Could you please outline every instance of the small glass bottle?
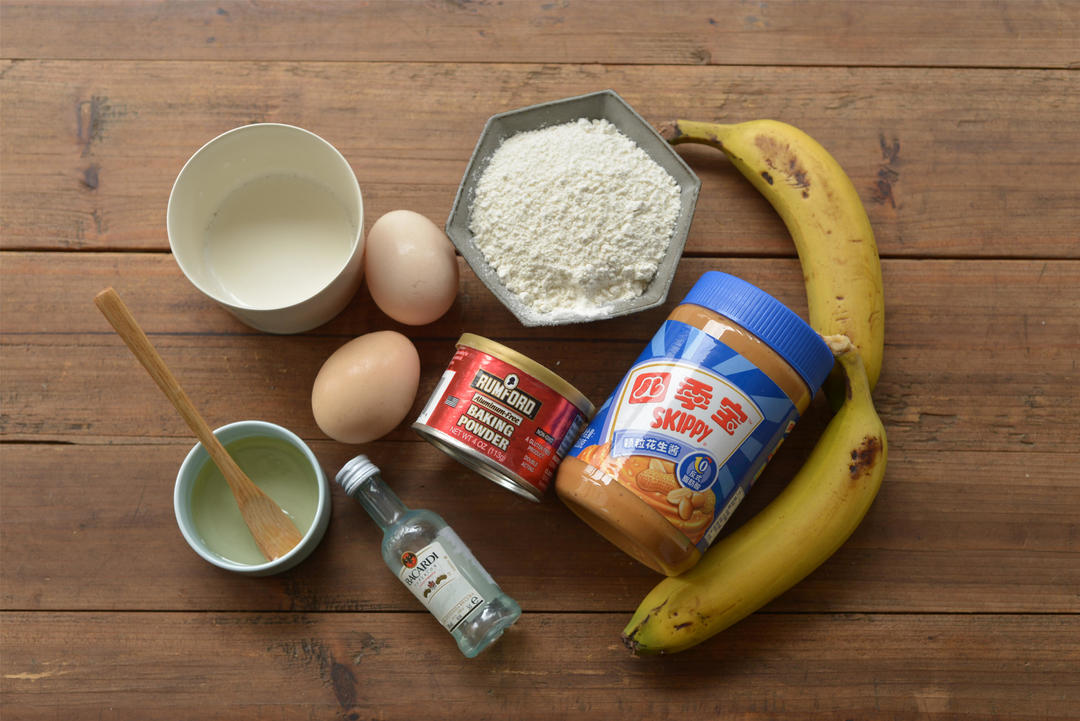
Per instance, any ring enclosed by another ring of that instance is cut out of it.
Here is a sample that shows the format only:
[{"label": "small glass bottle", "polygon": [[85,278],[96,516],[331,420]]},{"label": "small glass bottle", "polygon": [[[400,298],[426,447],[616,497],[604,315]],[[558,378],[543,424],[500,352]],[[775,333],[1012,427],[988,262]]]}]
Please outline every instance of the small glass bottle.
[{"label": "small glass bottle", "polygon": [[348,461],[337,474],[336,480],[349,496],[359,501],[384,533],[381,549],[383,558],[389,568],[451,634],[466,657],[473,658],[497,639],[522,614],[519,604],[502,591],[457,535],[440,516],[428,510],[408,508],[382,479],[379,469],[363,454]]}]

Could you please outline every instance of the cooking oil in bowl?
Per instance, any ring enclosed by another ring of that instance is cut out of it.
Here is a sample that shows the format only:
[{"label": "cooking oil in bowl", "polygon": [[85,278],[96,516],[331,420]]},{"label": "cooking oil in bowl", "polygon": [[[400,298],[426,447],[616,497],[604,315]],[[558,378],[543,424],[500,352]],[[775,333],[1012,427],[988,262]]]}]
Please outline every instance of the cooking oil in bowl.
[{"label": "cooking oil in bowl", "polygon": [[[227,450],[249,477],[285,511],[302,534],[306,534],[315,519],[319,500],[318,480],[310,462],[300,450],[286,440],[264,436],[249,436],[225,444]],[[216,464],[207,459],[191,487],[191,518],[196,531],[208,549],[224,559],[238,564],[255,565],[266,563],[240,513],[237,503]]]}]

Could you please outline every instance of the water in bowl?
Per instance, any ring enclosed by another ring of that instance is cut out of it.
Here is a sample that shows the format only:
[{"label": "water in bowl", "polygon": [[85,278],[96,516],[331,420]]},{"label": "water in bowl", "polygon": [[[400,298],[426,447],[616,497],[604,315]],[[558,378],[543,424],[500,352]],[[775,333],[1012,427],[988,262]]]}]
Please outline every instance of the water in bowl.
[{"label": "water in bowl", "polygon": [[311,297],[328,284],[338,273],[349,257],[357,231],[344,205],[329,188],[314,180],[296,174],[274,174],[259,177],[240,186],[226,197],[208,224],[205,240],[206,263],[220,286],[238,305],[260,309],[287,307]]}]

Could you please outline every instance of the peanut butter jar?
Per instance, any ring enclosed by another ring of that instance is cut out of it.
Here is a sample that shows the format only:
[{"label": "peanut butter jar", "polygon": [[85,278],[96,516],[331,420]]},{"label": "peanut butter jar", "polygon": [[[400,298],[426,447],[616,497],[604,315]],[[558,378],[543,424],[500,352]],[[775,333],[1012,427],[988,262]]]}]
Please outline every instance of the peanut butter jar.
[{"label": "peanut butter jar", "polygon": [[664,575],[677,575],[693,567],[708,548],[808,405],[833,366],[833,356],[821,337],[795,313],[758,287],[725,273],[707,272],[701,277],[680,305],[675,308],[562,461],[556,479],[556,493],[577,516],[632,557]]}]

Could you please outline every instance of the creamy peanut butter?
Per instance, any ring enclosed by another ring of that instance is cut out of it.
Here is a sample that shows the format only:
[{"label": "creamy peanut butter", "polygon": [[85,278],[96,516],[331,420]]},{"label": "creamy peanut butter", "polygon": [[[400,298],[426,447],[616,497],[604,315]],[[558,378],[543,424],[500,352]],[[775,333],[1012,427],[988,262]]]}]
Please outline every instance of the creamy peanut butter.
[{"label": "creamy peanut butter", "polygon": [[794,313],[758,288],[727,274],[705,273],[680,306],[676,307],[560,465],[556,483],[557,495],[585,522],[632,557],[665,575],[677,575],[697,563],[811,400],[832,366],[832,354],[818,335]]}]

